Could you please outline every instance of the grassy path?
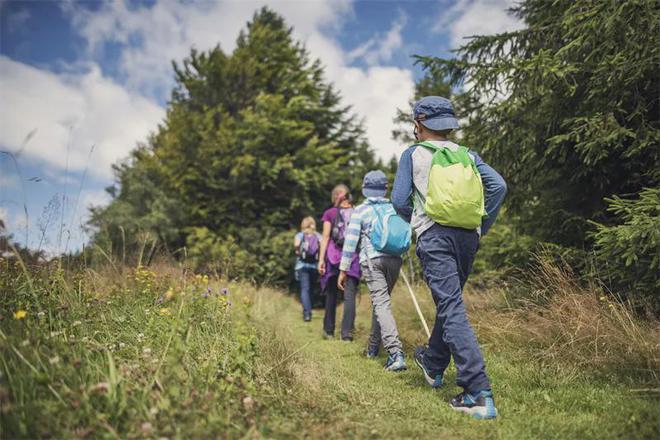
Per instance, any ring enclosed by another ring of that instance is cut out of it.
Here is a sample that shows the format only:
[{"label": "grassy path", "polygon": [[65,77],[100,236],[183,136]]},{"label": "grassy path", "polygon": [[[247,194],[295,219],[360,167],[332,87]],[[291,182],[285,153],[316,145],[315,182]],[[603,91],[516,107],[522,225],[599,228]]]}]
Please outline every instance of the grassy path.
[{"label": "grassy path", "polygon": [[[260,291],[256,296],[255,312],[261,317],[261,372],[270,374],[271,379],[265,384],[268,416],[261,421],[261,433],[269,437],[356,438],[545,438],[660,438],[660,408],[656,396],[630,394],[635,385],[616,375],[595,377],[574,367],[560,365],[546,366],[511,351],[508,345],[498,346],[498,335],[490,336],[483,346],[501,417],[495,421],[476,421],[451,410],[446,402],[460,390],[454,385],[455,370],[450,366],[444,387],[434,391],[425,384],[418,368],[409,356],[409,370],[399,374],[384,372],[384,354],[376,361],[362,357],[368,331],[370,303],[367,294],[362,295],[358,313],[356,343],[321,340],[322,310],[316,311],[312,323],[302,322],[299,304],[290,297],[284,297],[273,291]],[[408,357],[417,343],[423,343],[423,332],[405,291],[399,289],[395,294],[394,308]],[[480,324],[487,323],[488,314],[475,314],[475,323],[481,340]],[[424,298],[425,315],[430,318],[432,309],[429,298]]]}]

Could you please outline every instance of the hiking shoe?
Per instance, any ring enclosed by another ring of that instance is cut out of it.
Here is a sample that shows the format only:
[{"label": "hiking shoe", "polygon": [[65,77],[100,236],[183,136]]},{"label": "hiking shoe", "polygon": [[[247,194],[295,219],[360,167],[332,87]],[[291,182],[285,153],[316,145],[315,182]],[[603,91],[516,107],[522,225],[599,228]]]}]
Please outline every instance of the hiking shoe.
[{"label": "hiking shoe", "polygon": [[379,347],[370,346],[365,350],[364,354],[366,357],[370,359],[377,358],[379,353]]},{"label": "hiking shoe", "polygon": [[390,371],[394,371],[396,372],[406,370],[407,366],[405,362],[404,354],[401,352],[399,352],[394,355],[389,355],[385,366],[385,370]]},{"label": "hiking shoe", "polygon": [[312,318],[311,315],[307,315],[303,317],[303,320],[306,322],[310,322]]},{"label": "hiking shoe", "polygon": [[330,340],[334,339],[334,334],[329,333],[325,332],[323,332],[323,339],[328,340]]},{"label": "hiking shoe", "polygon": [[353,342],[353,338],[351,337],[342,337],[342,341],[345,342]]},{"label": "hiking shoe", "polygon": [[416,347],[414,359],[416,364],[422,369],[424,377],[427,383],[433,388],[438,388],[442,386],[443,382],[443,374],[433,374],[424,364],[424,357],[425,347]]},{"label": "hiking shoe", "polygon": [[495,407],[493,395],[491,390],[483,390],[474,396],[466,392],[463,392],[451,399],[450,404],[453,409],[466,413],[477,419],[493,419],[497,417],[497,410]]}]

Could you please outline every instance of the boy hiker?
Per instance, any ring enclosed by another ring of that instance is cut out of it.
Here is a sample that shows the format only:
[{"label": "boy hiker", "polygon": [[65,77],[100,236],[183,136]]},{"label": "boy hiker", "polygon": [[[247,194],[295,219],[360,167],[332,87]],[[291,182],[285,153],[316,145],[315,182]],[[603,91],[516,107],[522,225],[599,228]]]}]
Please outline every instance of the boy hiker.
[{"label": "boy hiker", "polygon": [[465,390],[450,401],[451,408],[468,413],[479,419],[495,418],[497,414],[489,380],[477,340],[467,317],[462,297],[462,290],[469,274],[478,248],[480,235],[485,234],[494,222],[506,192],[506,185],[502,177],[475,153],[448,140],[448,134],[459,126],[449,99],[428,95],[415,103],[413,110],[415,136],[418,142],[405,150],[401,156],[392,192],[392,202],[397,212],[406,220],[410,220],[417,237],[416,253],[421,262],[424,277],[430,289],[437,309],[434,327],[426,348],[417,347],[414,361],[420,366],[427,382],[433,387],[441,387],[444,373],[452,356],[457,370],[457,384]]},{"label": "boy hiker", "polygon": [[389,200],[385,196],[387,189],[387,177],[381,170],[368,172],[364,177],[362,191],[367,200],[355,208],[350,219],[343,246],[338,287],[343,290],[352,259],[358,247],[362,275],[366,282],[369,290],[373,308],[371,332],[366,356],[373,358],[377,356],[381,343],[389,354],[385,367],[389,371],[401,371],[407,369],[402,345],[391,309],[391,294],[402,264],[401,254],[409,249],[411,233],[410,225],[398,216]]}]

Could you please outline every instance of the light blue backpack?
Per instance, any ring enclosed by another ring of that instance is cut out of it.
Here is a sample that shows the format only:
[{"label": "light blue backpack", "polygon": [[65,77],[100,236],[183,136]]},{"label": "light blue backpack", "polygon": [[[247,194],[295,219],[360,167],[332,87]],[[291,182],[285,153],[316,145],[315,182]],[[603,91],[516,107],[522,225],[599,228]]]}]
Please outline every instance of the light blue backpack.
[{"label": "light blue backpack", "polygon": [[379,252],[391,255],[399,256],[406,252],[409,248],[411,243],[411,228],[409,224],[399,216],[398,216],[391,203],[388,202],[384,203],[373,203],[372,206],[375,212],[376,217],[373,222],[369,234],[369,238],[375,250]]}]

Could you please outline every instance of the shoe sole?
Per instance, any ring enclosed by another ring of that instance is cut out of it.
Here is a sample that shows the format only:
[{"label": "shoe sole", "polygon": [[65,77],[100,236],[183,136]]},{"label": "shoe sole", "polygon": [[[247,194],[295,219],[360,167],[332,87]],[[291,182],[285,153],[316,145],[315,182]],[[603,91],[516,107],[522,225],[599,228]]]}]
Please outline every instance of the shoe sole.
[{"label": "shoe sole", "polygon": [[433,388],[436,389],[441,387],[442,383],[438,385],[438,384],[435,383],[435,379],[432,378],[428,375],[426,370],[416,356],[415,358],[415,362],[419,367],[422,371],[425,379],[428,384]]},{"label": "shoe sole", "polygon": [[399,372],[407,370],[407,367],[404,363],[404,365],[394,368],[390,367],[386,367],[385,370],[388,371],[395,372]]},{"label": "shoe sole", "polygon": [[449,405],[455,410],[467,414],[478,420],[491,420],[497,418],[498,414],[497,409],[493,407],[493,408],[484,407],[482,406],[469,408],[467,407],[456,407]]}]

